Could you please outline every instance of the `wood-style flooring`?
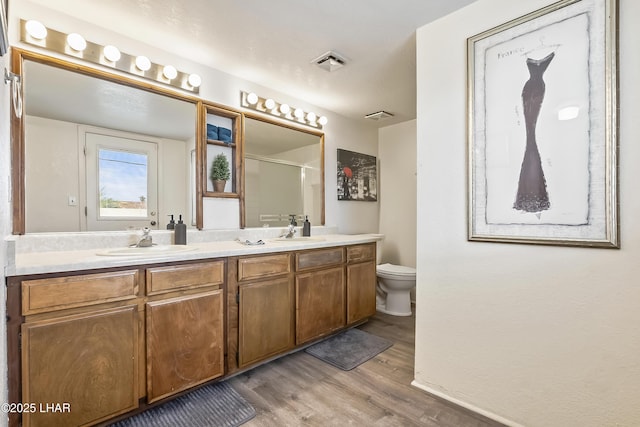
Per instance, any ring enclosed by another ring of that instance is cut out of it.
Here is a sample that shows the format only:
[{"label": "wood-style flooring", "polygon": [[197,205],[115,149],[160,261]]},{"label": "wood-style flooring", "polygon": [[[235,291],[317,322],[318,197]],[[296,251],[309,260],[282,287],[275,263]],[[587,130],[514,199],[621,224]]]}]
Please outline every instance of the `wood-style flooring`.
[{"label": "wood-style flooring", "polygon": [[298,351],[229,379],[230,384],[253,405],[257,413],[256,417],[242,427],[320,426],[375,426],[484,427],[501,425],[464,409],[459,408],[434,397],[410,385],[414,372],[414,357],[415,317],[398,317],[377,313],[371,320],[358,328],[395,342],[392,347],[351,371],[343,371],[317,359],[303,351]]}]

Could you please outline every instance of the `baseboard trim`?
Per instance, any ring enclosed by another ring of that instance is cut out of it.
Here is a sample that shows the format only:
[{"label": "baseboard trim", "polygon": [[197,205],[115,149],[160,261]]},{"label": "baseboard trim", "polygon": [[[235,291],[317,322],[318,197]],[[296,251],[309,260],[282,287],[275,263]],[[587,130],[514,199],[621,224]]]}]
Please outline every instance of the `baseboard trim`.
[{"label": "baseboard trim", "polygon": [[488,420],[496,422],[509,427],[525,427],[520,424],[514,422],[491,412],[475,406],[466,402],[457,399],[432,388],[419,383],[415,380],[412,380],[411,385],[422,390],[430,395],[431,395],[448,403],[456,406]]}]

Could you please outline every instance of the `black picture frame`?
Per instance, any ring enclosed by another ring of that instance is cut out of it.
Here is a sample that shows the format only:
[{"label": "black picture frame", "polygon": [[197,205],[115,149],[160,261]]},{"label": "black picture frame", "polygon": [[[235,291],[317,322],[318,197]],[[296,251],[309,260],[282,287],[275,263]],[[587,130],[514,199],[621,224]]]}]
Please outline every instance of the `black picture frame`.
[{"label": "black picture frame", "polygon": [[341,149],[337,149],[337,194],[338,200],[345,201],[362,201],[377,202],[377,162],[376,157],[364,154]]}]

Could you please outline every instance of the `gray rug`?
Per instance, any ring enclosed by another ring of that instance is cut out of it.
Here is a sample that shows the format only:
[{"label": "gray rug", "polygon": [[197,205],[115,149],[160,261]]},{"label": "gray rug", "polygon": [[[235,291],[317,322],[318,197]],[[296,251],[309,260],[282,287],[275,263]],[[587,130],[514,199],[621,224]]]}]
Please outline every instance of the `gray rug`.
[{"label": "gray rug", "polygon": [[391,341],[385,339],[371,334],[358,329],[353,328],[306,348],[305,351],[315,357],[341,369],[346,371],[350,370],[372,358],[393,345]]},{"label": "gray rug", "polygon": [[197,389],[168,402],[126,419],[113,424],[111,427],[236,427],[255,417],[256,413],[254,408],[226,382],[218,382]]}]

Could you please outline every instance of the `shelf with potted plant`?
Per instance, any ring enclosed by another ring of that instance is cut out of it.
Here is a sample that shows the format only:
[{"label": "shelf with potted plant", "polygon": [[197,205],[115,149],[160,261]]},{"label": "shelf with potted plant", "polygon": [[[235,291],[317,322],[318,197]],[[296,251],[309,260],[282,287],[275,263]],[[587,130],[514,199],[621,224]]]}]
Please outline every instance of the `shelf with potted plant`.
[{"label": "shelf with potted plant", "polygon": [[229,162],[225,154],[219,152],[214,158],[211,164],[209,171],[209,177],[213,186],[215,192],[224,192],[226,184],[230,177],[230,173]]},{"label": "shelf with potted plant", "polygon": [[[202,132],[204,144],[202,144],[203,156],[202,191],[203,197],[215,197],[238,198],[240,186],[240,173],[242,162],[242,157],[240,152],[241,130],[242,132],[241,120],[242,116],[239,112],[209,104],[202,104],[203,108],[201,114],[202,122]],[[226,162],[226,166],[224,175],[225,185],[221,187],[217,183],[218,189],[214,184],[213,175],[219,173],[223,157]]]}]

